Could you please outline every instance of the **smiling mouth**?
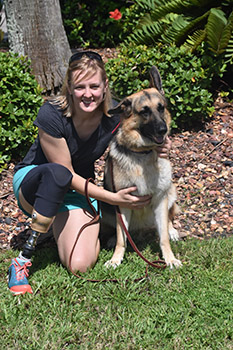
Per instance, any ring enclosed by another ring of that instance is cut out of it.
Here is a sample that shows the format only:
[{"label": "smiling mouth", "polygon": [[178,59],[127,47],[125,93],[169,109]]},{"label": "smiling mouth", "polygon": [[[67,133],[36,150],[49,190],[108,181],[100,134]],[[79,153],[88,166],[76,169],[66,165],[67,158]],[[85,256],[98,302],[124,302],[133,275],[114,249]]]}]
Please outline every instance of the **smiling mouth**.
[{"label": "smiling mouth", "polygon": [[82,102],[84,105],[88,107],[89,106],[90,106],[93,101],[94,100],[82,100]]}]

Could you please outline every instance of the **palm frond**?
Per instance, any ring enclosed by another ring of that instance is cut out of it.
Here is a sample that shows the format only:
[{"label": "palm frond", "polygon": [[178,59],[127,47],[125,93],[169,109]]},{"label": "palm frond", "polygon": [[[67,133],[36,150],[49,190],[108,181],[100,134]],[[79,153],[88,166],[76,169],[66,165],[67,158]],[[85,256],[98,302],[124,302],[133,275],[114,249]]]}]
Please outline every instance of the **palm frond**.
[{"label": "palm frond", "polygon": [[[222,43],[221,48],[226,48],[228,45],[229,41],[232,37],[233,33],[233,11],[232,11],[228,18],[228,20],[227,24],[224,29],[222,35]],[[233,3],[233,0],[232,1]]]},{"label": "palm frond", "polygon": [[[233,0],[173,0],[169,1],[165,0],[135,0],[138,5],[144,7],[148,13],[142,18],[137,29],[130,37],[137,43],[145,43],[150,46],[155,42],[161,41],[165,43],[175,43],[177,47],[182,45],[194,51],[200,43],[204,41],[209,44],[209,48],[218,55],[224,52],[227,48],[230,50],[228,45],[233,31],[233,15],[232,8]],[[229,11],[231,12],[229,16]]]},{"label": "palm frond", "polygon": [[[201,16],[195,19],[194,20],[187,17],[185,19],[183,16],[179,16],[176,21],[172,24],[170,32],[171,32],[170,37],[171,40],[172,38],[174,43],[178,46],[182,45],[186,40],[188,36],[193,34],[194,32],[198,33],[197,28],[203,28],[206,24],[209,13],[208,11],[207,13],[205,13]],[[167,36],[167,33],[164,34]]]},{"label": "palm frond", "polygon": [[137,0],[134,2],[144,9],[148,9],[153,10],[161,6],[164,6],[165,5],[167,1],[165,0]]},{"label": "palm frond", "polygon": [[[193,18],[202,16],[205,12],[209,11],[212,7],[219,7],[223,4],[221,0],[174,0],[170,1],[160,0],[136,0],[136,3],[140,6],[150,11],[151,17],[154,21],[158,20],[164,17],[169,13],[183,14],[184,16],[188,16]],[[233,0],[228,0],[231,1]]]},{"label": "palm frond", "polygon": [[188,37],[182,46],[183,47],[187,50],[193,52],[195,51],[200,44],[204,41],[205,41],[206,36],[206,32],[205,28],[204,30],[199,29],[201,30],[196,30],[193,34],[188,36]]},{"label": "palm frond", "polygon": [[176,42],[177,38],[178,37],[180,32],[184,30],[184,28],[186,28],[189,23],[182,15],[176,15],[176,17],[171,23],[161,36],[161,37],[165,43],[172,43]]},{"label": "palm frond", "polygon": [[[165,17],[162,18],[157,22],[165,25],[170,25],[177,20],[178,16],[178,15],[174,13],[170,13],[165,16]],[[151,14],[147,13],[144,17],[143,16],[139,22],[138,27],[139,28],[140,28],[145,25],[149,25],[149,26],[153,23],[154,23],[153,19]]]},{"label": "palm frond", "polygon": [[185,10],[190,4],[190,0],[181,0],[163,1],[143,0],[136,0],[137,3],[145,8],[150,10],[151,17],[153,21],[156,21],[164,17],[169,13],[173,13],[182,14]]},{"label": "palm frond", "polygon": [[154,22],[152,18],[150,13],[146,13],[139,21],[138,26],[136,27],[141,28],[142,26],[146,26],[149,25],[149,26]]},{"label": "palm frond", "polygon": [[233,64],[233,31],[231,37],[229,40],[228,45],[225,52],[226,52],[225,55],[226,63],[228,63]]},{"label": "palm frond", "polygon": [[227,47],[233,28],[233,20],[232,13],[230,16],[228,20],[227,19],[223,11],[219,9],[215,8],[213,8],[210,12],[206,26],[207,36],[207,41],[209,45],[211,50],[217,54],[220,54],[225,51],[226,46]]},{"label": "palm frond", "polygon": [[[205,28],[205,25],[207,21],[209,15],[209,11],[208,11],[201,16],[196,18],[189,22],[189,23],[177,36],[176,41],[176,45],[181,45],[186,41],[187,37],[192,36],[195,32],[196,34],[200,33],[203,38],[202,31],[201,32],[200,28]],[[197,41],[197,38],[194,40]]]},{"label": "palm frond", "polygon": [[153,23],[153,21],[151,24],[145,25],[142,26],[129,36],[128,40],[135,43],[139,44],[143,43],[147,45],[150,45],[158,40],[164,30],[162,24],[158,22]]}]

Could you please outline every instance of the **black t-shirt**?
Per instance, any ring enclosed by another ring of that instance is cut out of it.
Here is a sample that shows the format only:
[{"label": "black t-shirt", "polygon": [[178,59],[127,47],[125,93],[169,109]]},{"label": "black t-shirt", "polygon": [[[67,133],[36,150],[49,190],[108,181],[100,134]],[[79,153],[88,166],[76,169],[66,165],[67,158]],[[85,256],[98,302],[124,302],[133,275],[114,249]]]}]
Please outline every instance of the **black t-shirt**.
[{"label": "black t-shirt", "polygon": [[[46,102],[40,109],[36,119],[35,119],[34,124],[50,135],[56,138],[64,138],[66,141],[71,155],[72,163],[75,172],[85,178],[94,177],[94,162],[104,153],[116,131],[120,120],[119,114],[109,117],[103,114],[101,123],[88,140],[84,141],[80,139],[73,124],[72,118],[68,118],[64,116],[59,106]],[[16,165],[15,172],[25,166],[34,164],[36,165],[48,163],[41,147],[38,135],[35,141],[24,158],[23,161]]]}]

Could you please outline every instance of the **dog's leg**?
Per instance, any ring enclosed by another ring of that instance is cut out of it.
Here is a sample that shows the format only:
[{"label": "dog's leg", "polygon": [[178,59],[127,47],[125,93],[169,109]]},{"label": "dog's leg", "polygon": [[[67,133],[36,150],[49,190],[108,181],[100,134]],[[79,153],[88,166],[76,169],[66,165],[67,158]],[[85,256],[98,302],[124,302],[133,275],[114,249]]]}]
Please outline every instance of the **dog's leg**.
[{"label": "dog's leg", "polygon": [[[114,253],[111,259],[105,263],[105,266],[115,268],[120,265],[123,260],[123,259],[127,244],[127,238],[120,221],[117,215],[117,228],[116,226],[117,236],[116,246],[114,252]],[[122,219],[128,231],[132,211],[128,209],[123,208],[122,207],[121,212]]]},{"label": "dog's leg", "polygon": [[168,193],[168,200],[169,218],[169,222],[168,227],[170,239],[174,241],[178,241],[179,239],[179,234],[177,230],[173,227],[173,220],[176,214],[177,215],[179,212],[179,208],[175,201],[176,201],[177,198],[176,189],[174,185],[173,183]]},{"label": "dog's leg", "polygon": [[175,229],[171,220],[169,220],[168,227],[169,232],[169,236],[172,241],[178,241],[180,237],[179,238],[179,234],[177,230]]},{"label": "dog's leg", "polygon": [[170,268],[177,267],[181,266],[182,265],[180,260],[176,259],[171,249],[169,238],[169,227],[168,206],[168,199],[164,198],[158,206],[155,211],[155,222],[158,232],[160,240],[160,247],[164,258],[166,263]]},{"label": "dog's leg", "polygon": [[173,203],[172,207],[169,210],[169,216],[168,227],[170,239],[174,241],[178,241],[180,238],[178,231],[174,228],[173,223],[174,216],[179,212],[178,205],[177,207],[176,203]]}]

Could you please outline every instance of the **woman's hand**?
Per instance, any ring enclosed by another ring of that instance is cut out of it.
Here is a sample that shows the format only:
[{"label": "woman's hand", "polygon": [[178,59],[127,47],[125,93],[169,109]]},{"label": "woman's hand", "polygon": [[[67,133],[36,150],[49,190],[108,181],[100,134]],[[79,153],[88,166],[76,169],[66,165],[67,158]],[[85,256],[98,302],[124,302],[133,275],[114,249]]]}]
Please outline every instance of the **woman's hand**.
[{"label": "woman's hand", "polygon": [[117,191],[119,192],[114,193],[114,196],[112,204],[114,205],[118,205],[122,207],[134,210],[135,209],[141,209],[145,207],[146,205],[150,204],[152,196],[150,195],[141,196],[137,196],[132,194],[131,193],[137,190],[137,187],[132,187],[124,189]]},{"label": "woman's hand", "polygon": [[163,145],[162,146],[158,146],[157,149],[158,155],[160,158],[164,158],[167,159],[169,155],[169,152],[171,148],[172,143],[168,136],[165,139],[165,141]]}]

